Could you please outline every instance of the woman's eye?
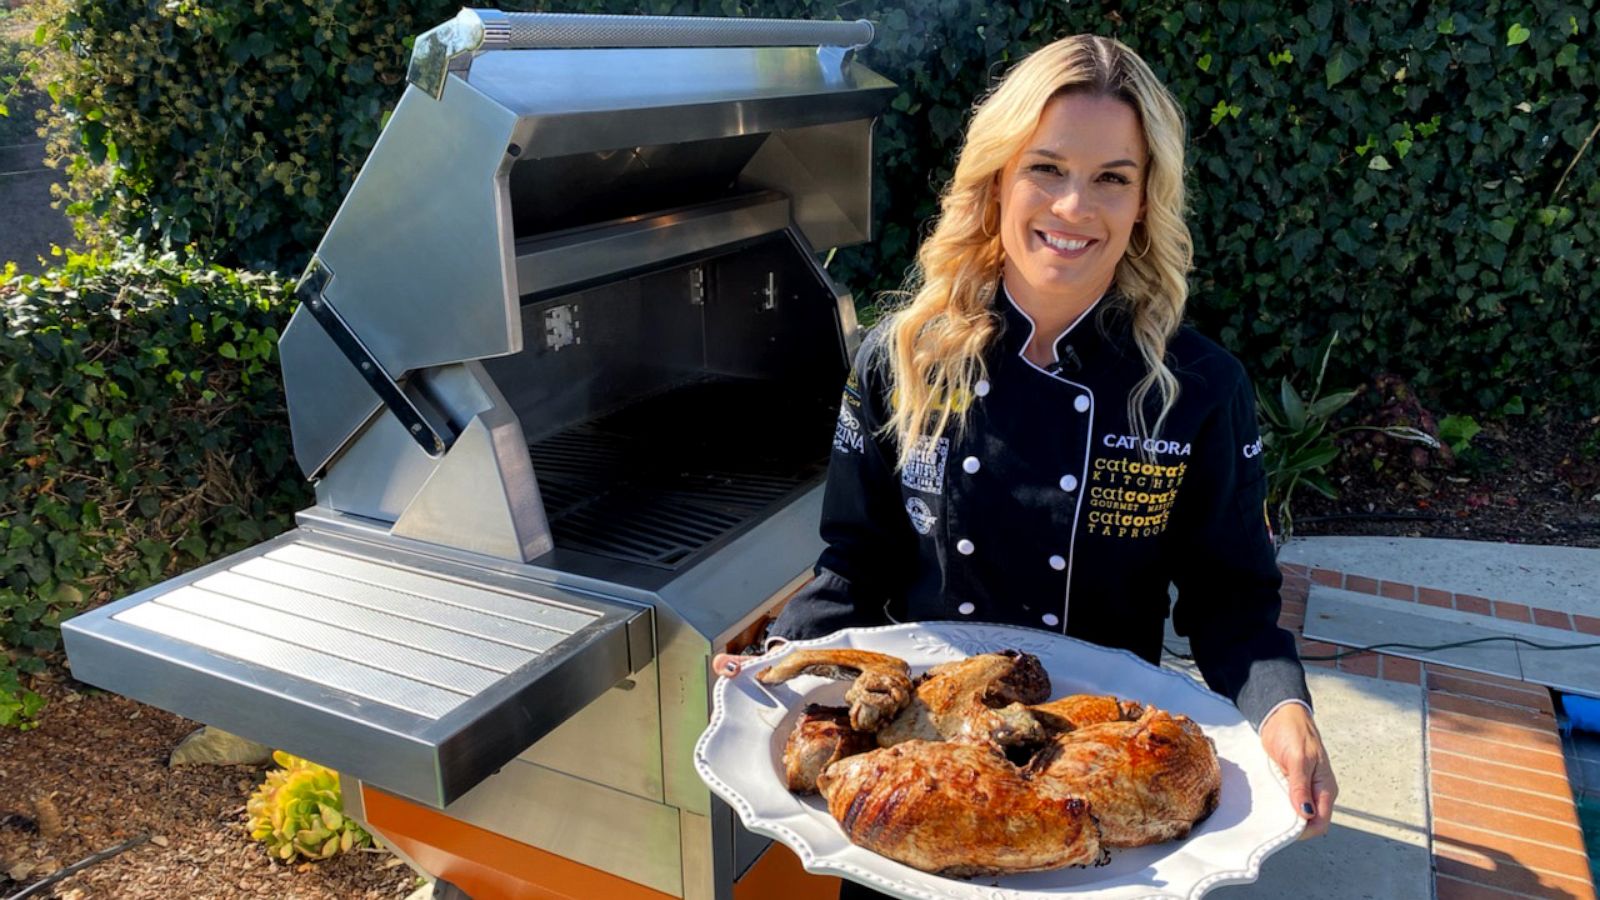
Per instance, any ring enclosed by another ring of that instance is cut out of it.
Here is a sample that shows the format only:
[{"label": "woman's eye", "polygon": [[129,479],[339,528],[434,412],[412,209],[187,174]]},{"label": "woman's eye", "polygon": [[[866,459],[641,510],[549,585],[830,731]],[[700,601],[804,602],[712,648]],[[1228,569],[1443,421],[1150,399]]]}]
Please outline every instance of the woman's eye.
[{"label": "woman's eye", "polygon": [[1101,178],[1107,180],[1114,184],[1125,185],[1132,183],[1127,177],[1116,173],[1105,173]]},{"label": "woman's eye", "polygon": [[1038,163],[1030,166],[1030,171],[1039,172],[1050,174],[1059,174],[1059,169],[1056,165],[1047,163]]}]

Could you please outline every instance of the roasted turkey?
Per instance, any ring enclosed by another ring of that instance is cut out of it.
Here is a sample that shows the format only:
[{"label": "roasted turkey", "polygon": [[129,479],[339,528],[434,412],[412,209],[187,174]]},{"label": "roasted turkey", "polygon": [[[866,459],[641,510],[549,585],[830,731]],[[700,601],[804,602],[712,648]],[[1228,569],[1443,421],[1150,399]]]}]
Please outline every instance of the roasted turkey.
[{"label": "roasted turkey", "polygon": [[787,740],[784,756],[786,782],[788,789],[796,793],[812,793],[816,791],[818,777],[825,767],[842,758],[875,749],[877,745],[873,733],[856,730],[851,726],[848,708],[808,704]]},{"label": "roasted turkey", "polygon": [[921,870],[952,877],[1008,874],[1106,862],[1110,847],[1135,847],[1183,837],[1217,807],[1222,772],[1212,743],[1192,720],[1130,700],[1104,695],[1072,695],[1049,702],[1051,683],[1038,658],[1015,650],[979,655],[936,666],[912,682],[907,664],[893,657],[856,650],[810,650],[791,653],[757,678],[772,684],[804,673],[856,679],[848,695],[850,708],[809,706],[791,734],[783,757],[791,791],[820,790],[832,815],[854,843]]},{"label": "roasted turkey", "polygon": [[983,654],[935,666],[918,680],[910,704],[877,733],[879,746],[888,747],[908,741],[971,740],[992,742],[1003,747],[1043,743],[1049,735],[1026,705],[1040,703],[1050,697],[1050,681],[1037,656],[1013,650],[998,653]]},{"label": "roasted turkey", "polygon": [[876,732],[904,709],[911,700],[912,684],[908,663],[896,657],[865,651],[846,649],[817,650],[801,649],[788,654],[756,676],[763,684],[778,684],[802,675],[816,675],[837,680],[854,680],[844,699],[849,703],[850,726],[859,731]]},{"label": "roasted turkey", "polygon": [[1045,704],[1031,706],[1030,711],[1048,731],[1054,734],[1100,723],[1136,720],[1144,713],[1144,706],[1138,702],[1107,695],[1080,694],[1067,696]]},{"label": "roasted turkey", "polygon": [[831,813],[853,843],[921,870],[952,877],[1019,873],[1106,862],[1107,857],[1088,803],[1049,784],[1043,790],[995,747],[978,743],[914,740],[838,760],[824,770],[817,783]]},{"label": "roasted turkey", "polygon": [[1151,706],[1135,721],[1117,721],[1088,725],[1060,735],[1030,761],[1027,768],[1033,783],[1045,793],[1064,793],[1083,798],[1100,825],[1103,841],[1107,847],[1135,847],[1181,838],[1216,808],[1220,796],[1221,772],[1213,744],[1193,721]]}]

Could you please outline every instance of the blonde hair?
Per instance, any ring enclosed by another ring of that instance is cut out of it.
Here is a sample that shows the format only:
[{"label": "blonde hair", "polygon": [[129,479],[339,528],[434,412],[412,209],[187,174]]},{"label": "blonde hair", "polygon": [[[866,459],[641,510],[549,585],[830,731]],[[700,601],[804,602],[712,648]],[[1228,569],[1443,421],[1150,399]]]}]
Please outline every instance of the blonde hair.
[{"label": "blonde hair", "polygon": [[[897,437],[901,468],[924,438],[943,433],[953,420],[960,427],[977,381],[985,377],[984,353],[998,337],[1001,321],[994,309],[994,297],[1004,257],[997,227],[998,174],[1019,153],[1034,132],[1048,101],[1062,94],[1077,93],[1114,98],[1129,104],[1140,117],[1149,157],[1144,180],[1145,215],[1130,239],[1130,248],[1148,241],[1146,253],[1123,256],[1114,273],[1114,306],[1124,309],[1148,372],[1128,397],[1128,415],[1141,438],[1158,436],[1178,395],[1178,382],[1165,363],[1166,345],[1181,323],[1188,292],[1186,276],[1192,264],[1192,241],[1184,219],[1184,119],[1176,101],[1135,52],[1115,39],[1078,34],[1047,45],[1017,64],[975,108],[952,180],[941,195],[939,216],[900,292],[903,304],[889,315],[879,330],[895,393],[892,414],[884,429]],[[1152,388],[1159,391],[1161,406],[1153,428],[1147,426],[1144,403]]]}]

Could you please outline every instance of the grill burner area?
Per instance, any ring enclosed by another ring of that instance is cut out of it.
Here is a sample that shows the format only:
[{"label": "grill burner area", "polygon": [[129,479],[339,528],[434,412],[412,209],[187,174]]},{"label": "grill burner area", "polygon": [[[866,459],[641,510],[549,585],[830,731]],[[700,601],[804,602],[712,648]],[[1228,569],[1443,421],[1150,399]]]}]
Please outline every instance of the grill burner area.
[{"label": "grill burner area", "polygon": [[819,480],[825,471],[836,405],[811,393],[767,381],[716,378],[692,382],[530,444],[529,449],[556,547],[674,570],[694,554],[761,517],[765,509]]}]

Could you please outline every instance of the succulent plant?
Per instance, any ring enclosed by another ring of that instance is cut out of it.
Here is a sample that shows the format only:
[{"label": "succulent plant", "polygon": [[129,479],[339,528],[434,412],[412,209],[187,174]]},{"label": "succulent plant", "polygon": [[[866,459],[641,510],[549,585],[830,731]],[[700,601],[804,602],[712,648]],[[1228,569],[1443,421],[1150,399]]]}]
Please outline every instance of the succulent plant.
[{"label": "succulent plant", "polygon": [[270,857],[289,862],[298,855],[310,859],[325,859],[353,848],[371,846],[372,838],[360,825],[343,814],[340,780],[337,772],[282,751],[274,751],[273,758],[282,768],[268,772],[265,782],[252,794],[247,804],[251,837],[264,843]]}]

